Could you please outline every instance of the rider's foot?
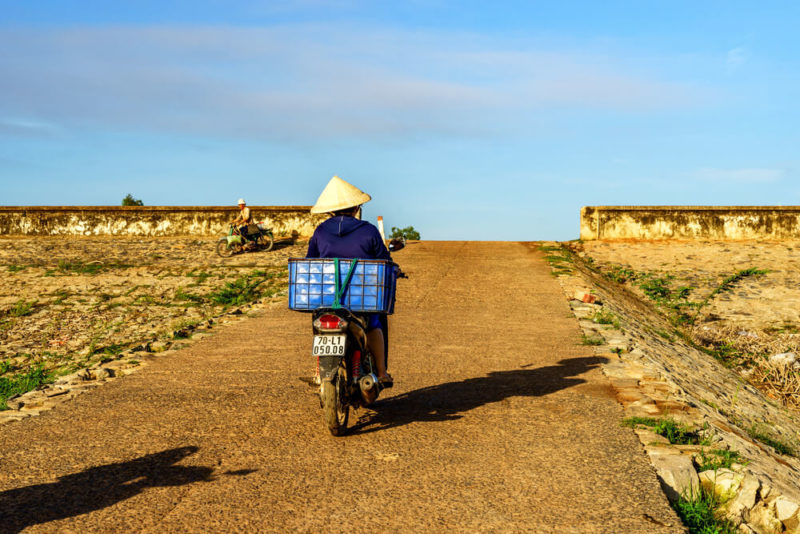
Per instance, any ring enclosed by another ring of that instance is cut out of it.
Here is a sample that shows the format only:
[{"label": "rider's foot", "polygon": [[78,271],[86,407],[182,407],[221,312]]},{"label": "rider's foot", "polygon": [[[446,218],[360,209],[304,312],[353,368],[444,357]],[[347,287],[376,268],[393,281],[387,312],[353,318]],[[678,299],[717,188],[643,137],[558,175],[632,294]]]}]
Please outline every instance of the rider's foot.
[{"label": "rider's foot", "polygon": [[380,383],[383,388],[389,388],[393,387],[393,378],[390,374],[386,373],[378,378],[379,383]]}]

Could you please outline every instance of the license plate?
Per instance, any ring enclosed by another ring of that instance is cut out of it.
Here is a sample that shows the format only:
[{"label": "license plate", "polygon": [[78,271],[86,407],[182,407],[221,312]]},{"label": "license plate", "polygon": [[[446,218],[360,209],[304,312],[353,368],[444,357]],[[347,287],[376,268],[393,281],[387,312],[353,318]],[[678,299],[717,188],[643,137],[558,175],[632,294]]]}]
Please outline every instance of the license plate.
[{"label": "license plate", "polygon": [[315,335],[313,341],[312,356],[316,357],[323,356],[345,356],[345,347],[346,335]]}]

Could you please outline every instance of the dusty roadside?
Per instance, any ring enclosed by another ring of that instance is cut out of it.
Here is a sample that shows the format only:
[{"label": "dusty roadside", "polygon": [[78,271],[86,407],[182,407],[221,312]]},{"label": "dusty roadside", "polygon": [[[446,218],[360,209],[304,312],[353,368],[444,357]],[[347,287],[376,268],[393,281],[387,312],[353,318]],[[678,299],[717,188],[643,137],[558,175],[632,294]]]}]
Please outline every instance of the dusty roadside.
[{"label": "dusty roadside", "polygon": [[0,242],[0,409],[4,408],[6,399],[67,374],[113,360],[122,360],[122,368],[137,367],[144,355],[182,346],[197,329],[208,329],[221,314],[241,312],[240,306],[282,297],[286,286],[285,266],[287,257],[305,254],[304,246],[282,241],[270,252],[260,251],[220,259],[214,252],[215,239],[177,238],[72,237],[1,237]]}]

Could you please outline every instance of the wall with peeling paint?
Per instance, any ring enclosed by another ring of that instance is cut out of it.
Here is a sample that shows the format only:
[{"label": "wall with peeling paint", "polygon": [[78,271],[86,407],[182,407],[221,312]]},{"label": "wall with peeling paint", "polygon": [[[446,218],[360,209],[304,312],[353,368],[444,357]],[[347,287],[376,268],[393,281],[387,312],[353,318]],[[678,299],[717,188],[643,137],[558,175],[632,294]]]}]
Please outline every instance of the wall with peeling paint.
[{"label": "wall with peeling paint", "polygon": [[777,240],[800,239],[800,207],[738,206],[591,206],[582,208],[580,219],[580,238],[584,240],[643,239],[661,240],[668,239],[757,240]]},{"label": "wall with peeling paint", "polygon": [[[228,223],[238,216],[238,208],[223,206],[172,207],[168,206],[56,206],[8,207],[0,206],[0,235],[108,235],[131,236],[163,236],[194,235],[201,236],[222,235],[228,231]],[[326,219],[327,215],[311,215],[309,206],[249,206],[256,221],[265,221],[273,230],[276,236],[310,236],[317,225]]]}]

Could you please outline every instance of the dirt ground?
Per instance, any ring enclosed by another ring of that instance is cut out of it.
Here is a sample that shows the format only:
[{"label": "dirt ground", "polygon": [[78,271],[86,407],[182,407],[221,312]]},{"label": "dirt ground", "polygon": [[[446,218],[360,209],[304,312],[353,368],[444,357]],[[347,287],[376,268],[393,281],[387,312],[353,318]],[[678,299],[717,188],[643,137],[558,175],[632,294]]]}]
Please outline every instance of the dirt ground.
[{"label": "dirt ground", "polygon": [[627,266],[638,272],[655,272],[675,276],[674,286],[693,286],[692,299],[698,301],[709,295],[725,277],[746,269],[753,268],[769,271],[764,275],[751,277],[736,284],[734,289],[716,296],[700,313],[703,322],[723,321],[750,330],[766,330],[793,326],[800,329],[800,242],[678,242],[670,241],[630,242],[609,242],[591,241],[583,244],[583,249],[604,271],[615,265]]},{"label": "dirt ground", "polygon": [[40,366],[52,373],[66,372],[90,365],[97,360],[117,357],[124,349],[137,346],[163,347],[186,336],[193,327],[247,302],[281,297],[286,287],[286,261],[289,256],[305,256],[305,245],[279,241],[272,251],[255,251],[220,259],[214,252],[215,239],[178,238],[62,237],[0,237],[0,377],[14,377]]},{"label": "dirt ground", "polygon": [[591,241],[571,246],[597,269],[655,303],[682,332],[687,332],[693,340],[727,365],[736,369],[747,379],[773,399],[779,399],[791,408],[800,409],[800,284],[800,242],[768,242]]}]

